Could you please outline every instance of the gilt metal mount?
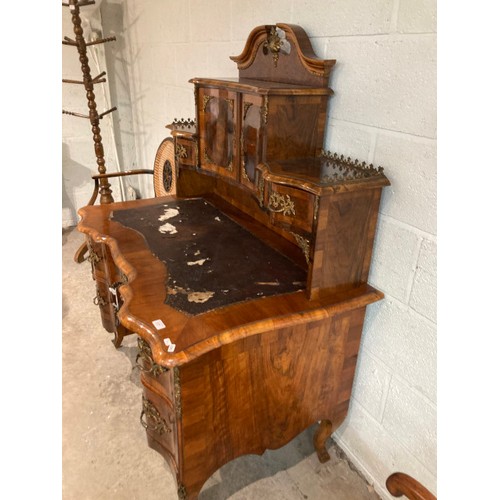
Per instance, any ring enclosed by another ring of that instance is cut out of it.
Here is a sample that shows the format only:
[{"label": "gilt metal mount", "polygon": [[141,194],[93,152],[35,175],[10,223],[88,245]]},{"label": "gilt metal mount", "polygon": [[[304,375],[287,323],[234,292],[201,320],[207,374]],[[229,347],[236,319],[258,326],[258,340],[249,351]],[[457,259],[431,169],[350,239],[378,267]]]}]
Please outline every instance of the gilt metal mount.
[{"label": "gilt metal mount", "polygon": [[[170,433],[173,431],[168,426],[166,421],[162,418],[159,412],[152,402],[143,396],[142,400],[143,404],[143,408],[140,416],[140,420],[143,427],[147,430],[151,430],[161,435],[165,433]],[[147,420],[144,419],[145,416]]]},{"label": "gilt metal mount", "polygon": [[280,53],[289,54],[291,48],[290,44],[286,38],[286,35],[284,31],[276,26],[270,26],[267,34],[267,38],[263,45],[263,53],[266,55],[271,53],[273,57],[274,67],[277,67],[278,62]]},{"label": "gilt metal mount", "polygon": [[302,250],[304,254],[307,264],[311,263],[310,262],[310,244],[309,240],[302,236],[296,233],[292,232],[291,233],[294,237],[298,245]]},{"label": "gilt metal mount", "polygon": [[366,162],[359,162],[357,159],[353,160],[349,157],[345,157],[336,153],[322,150],[320,156],[324,161],[324,165],[327,171],[322,177],[322,181],[326,183],[331,183],[368,178],[383,175],[383,167],[374,167],[372,163],[368,165]]},{"label": "gilt metal mount", "polygon": [[176,411],[176,415],[179,420],[182,419],[182,405],[181,390],[181,386],[179,368],[175,367],[173,372],[174,376],[174,403]]},{"label": "gilt metal mount", "polygon": [[149,373],[156,377],[168,371],[168,368],[162,366],[155,363],[152,356],[152,352],[150,347],[148,343],[139,337],[138,340],[138,353],[135,360],[137,369],[138,368],[145,373]]},{"label": "gilt metal mount", "polygon": [[268,204],[268,210],[276,213],[281,213],[286,216],[295,215],[295,206],[289,195],[284,196],[276,192],[272,192],[269,197]]}]

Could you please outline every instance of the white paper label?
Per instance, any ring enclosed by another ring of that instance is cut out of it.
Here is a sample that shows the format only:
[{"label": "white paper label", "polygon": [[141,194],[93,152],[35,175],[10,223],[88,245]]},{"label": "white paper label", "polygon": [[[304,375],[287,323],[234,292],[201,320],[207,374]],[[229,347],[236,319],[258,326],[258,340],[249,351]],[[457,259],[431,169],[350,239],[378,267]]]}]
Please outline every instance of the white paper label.
[{"label": "white paper label", "polygon": [[166,346],[170,346],[172,343],[170,339],[171,338],[165,338],[163,341]]},{"label": "white paper label", "polygon": [[168,352],[174,352],[176,347],[176,344],[170,344],[168,347]]},{"label": "white paper label", "polygon": [[156,329],[160,330],[161,329],[165,328],[165,324],[163,323],[161,319],[157,319],[152,322]]}]

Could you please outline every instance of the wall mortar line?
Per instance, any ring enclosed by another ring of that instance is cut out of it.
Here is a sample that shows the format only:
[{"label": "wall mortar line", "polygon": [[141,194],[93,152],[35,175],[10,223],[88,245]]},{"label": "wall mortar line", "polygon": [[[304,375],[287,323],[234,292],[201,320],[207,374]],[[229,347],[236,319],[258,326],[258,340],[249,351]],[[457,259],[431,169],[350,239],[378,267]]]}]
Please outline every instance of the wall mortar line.
[{"label": "wall mortar line", "polygon": [[[430,475],[435,476],[435,473],[430,470],[429,469],[426,464],[422,463],[420,459],[416,456],[400,441],[396,437],[389,433],[385,427],[379,423],[357,402],[360,409],[367,417],[371,419],[390,436],[390,440],[391,439],[398,444],[401,448],[418,462]],[[343,439],[335,435],[339,432],[337,430],[334,434],[336,442],[342,442],[342,449],[351,451],[350,449]],[[355,464],[360,463],[355,455],[349,456],[352,461],[353,456]],[[373,476],[367,472],[366,476],[372,480],[374,480]],[[363,471],[367,470],[363,467],[365,466],[361,466]]]},{"label": "wall mortar line", "polygon": [[391,133],[387,135],[390,135],[410,137],[419,140],[423,142],[431,141],[436,142],[438,138],[434,137],[414,134],[408,132],[398,131],[397,130],[374,126],[353,121],[347,120],[333,116],[329,116],[329,121],[334,121],[356,125],[360,128],[386,132]]},{"label": "wall mortar line", "polygon": [[[400,220],[390,215],[385,213],[381,209],[380,218],[383,220],[387,220],[394,225],[405,229],[417,235],[434,243],[437,243],[437,235],[428,232],[410,224]],[[390,174],[387,172],[385,172],[389,179],[390,181]]]},{"label": "wall mortar line", "polygon": [[414,251],[412,269],[411,276],[408,282],[405,294],[405,298],[406,304],[410,307],[409,303],[415,280],[418,267],[418,263],[420,258],[423,241],[423,237],[419,236],[419,240],[417,246],[417,247]]},{"label": "wall mortar line", "polygon": [[399,15],[400,1],[401,0],[394,0],[392,13],[391,17],[391,21],[390,25],[391,33],[397,33],[397,28]]}]

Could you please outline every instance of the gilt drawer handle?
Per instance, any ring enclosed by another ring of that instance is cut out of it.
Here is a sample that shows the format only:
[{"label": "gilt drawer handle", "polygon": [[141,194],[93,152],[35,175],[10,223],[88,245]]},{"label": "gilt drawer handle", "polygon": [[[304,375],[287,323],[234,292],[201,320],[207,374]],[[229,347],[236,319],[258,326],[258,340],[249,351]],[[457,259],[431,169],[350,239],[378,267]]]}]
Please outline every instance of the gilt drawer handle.
[{"label": "gilt drawer handle", "polygon": [[114,283],[110,286],[108,288],[109,292],[114,296],[113,307],[116,314],[119,310],[121,305],[119,296],[118,292],[118,288],[125,283],[119,281]]},{"label": "gilt drawer handle", "polygon": [[[143,404],[143,408],[140,417],[140,421],[142,426],[147,430],[151,430],[161,435],[166,432],[167,433],[171,433],[172,431],[168,426],[166,421],[162,418],[159,412],[152,402],[143,396],[142,400]],[[144,417],[148,419],[150,423],[148,423]]]},{"label": "gilt drawer handle", "polygon": [[91,264],[95,264],[101,261],[102,259],[95,251],[91,245],[88,245],[88,253],[89,251],[88,259]]},{"label": "gilt drawer handle", "polygon": [[[140,338],[138,338],[138,347],[139,351],[136,357],[135,363],[137,368],[143,372],[148,373],[156,377],[168,371],[169,369],[157,364],[153,361],[152,354],[151,350],[147,342]],[[149,365],[150,367],[148,370],[145,366]]]},{"label": "gilt drawer handle", "polygon": [[295,208],[294,203],[291,199],[289,195],[283,196],[276,192],[272,192],[269,197],[268,204],[268,210],[276,213],[281,213],[286,216],[289,215],[295,215]]},{"label": "gilt drawer handle", "polygon": [[93,299],[93,301],[94,305],[98,306],[102,306],[107,305],[107,303],[103,297],[98,293],[100,292],[96,292],[96,296]]}]

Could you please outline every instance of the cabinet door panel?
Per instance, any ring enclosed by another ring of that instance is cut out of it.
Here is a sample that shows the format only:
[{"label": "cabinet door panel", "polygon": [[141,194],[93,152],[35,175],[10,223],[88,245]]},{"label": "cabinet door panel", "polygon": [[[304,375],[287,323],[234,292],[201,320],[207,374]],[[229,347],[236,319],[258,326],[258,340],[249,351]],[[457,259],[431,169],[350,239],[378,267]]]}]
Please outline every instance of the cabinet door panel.
[{"label": "cabinet door panel", "polygon": [[216,172],[221,175],[229,177],[236,178],[237,171],[235,167],[237,159],[236,142],[236,110],[237,104],[236,93],[222,89],[200,88],[199,93],[200,139],[201,164],[202,168]]},{"label": "cabinet door panel", "polygon": [[240,143],[241,171],[241,183],[255,191],[256,188],[255,183],[255,171],[256,167],[262,160],[262,104],[263,98],[260,96],[248,95],[242,94],[242,111],[241,113],[242,119]]}]

